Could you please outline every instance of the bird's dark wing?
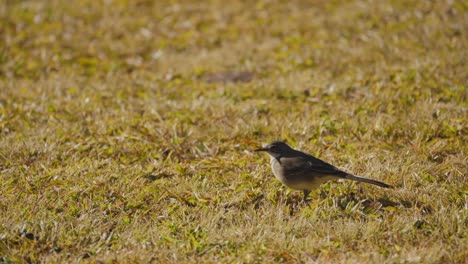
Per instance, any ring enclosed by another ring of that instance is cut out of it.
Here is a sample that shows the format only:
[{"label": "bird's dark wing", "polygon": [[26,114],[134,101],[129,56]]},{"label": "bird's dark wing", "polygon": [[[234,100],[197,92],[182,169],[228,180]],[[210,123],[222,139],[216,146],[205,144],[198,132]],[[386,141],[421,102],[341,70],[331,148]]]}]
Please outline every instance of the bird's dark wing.
[{"label": "bird's dark wing", "polygon": [[291,175],[303,175],[326,176],[332,176],[345,177],[346,173],[338,169],[332,165],[318,159],[310,155],[305,154],[301,155],[297,155],[293,157],[281,157],[280,161],[284,169],[287,171],[286,174]]}]

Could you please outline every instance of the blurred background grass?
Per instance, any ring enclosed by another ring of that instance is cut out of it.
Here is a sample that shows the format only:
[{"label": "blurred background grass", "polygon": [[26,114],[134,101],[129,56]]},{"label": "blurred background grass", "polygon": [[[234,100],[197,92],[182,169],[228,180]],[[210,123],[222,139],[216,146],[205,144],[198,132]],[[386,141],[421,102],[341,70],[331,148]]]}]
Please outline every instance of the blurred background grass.
[{"label": "blurred background grass", "polygon": [[[467,258],[467,97],[467,4],[463,1],[47,1],[6,1],[0,3],[0,128],[0,257],[7,262],[64,262],[82,260],[128,262],[346,262],[464,262]],[[353,183],[330,183],[314,193],[310,205],[296,204],[301,195],[282,186],[271,176],[266,157],[254,155],[252,149],[270,140],[284,140],[344,169],[398,186],[392,192]]]}]

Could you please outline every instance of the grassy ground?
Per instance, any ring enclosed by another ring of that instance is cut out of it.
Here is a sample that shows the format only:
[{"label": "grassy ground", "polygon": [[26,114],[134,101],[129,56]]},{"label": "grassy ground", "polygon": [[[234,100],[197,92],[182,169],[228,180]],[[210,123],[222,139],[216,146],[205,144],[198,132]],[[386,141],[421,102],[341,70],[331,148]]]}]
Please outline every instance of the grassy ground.
[{"label": "grassy ground", "polygon": [[[468,146],[468,66],[468,7],[465,1],[159,1],[19,1],[9,0],[0,2],[0,242],[0,262],[99,262],[305,262],[466,263],[468,259]],[[311,194],[310,204],[300,204],[301,192],[286,189],[271,174],[267,157],[253,152],[254,148],[273,140],[286,140],[293,146],[313,154],[355,174],[377,179],[396,186],[392,191],[347,181],[327,183]]]}]

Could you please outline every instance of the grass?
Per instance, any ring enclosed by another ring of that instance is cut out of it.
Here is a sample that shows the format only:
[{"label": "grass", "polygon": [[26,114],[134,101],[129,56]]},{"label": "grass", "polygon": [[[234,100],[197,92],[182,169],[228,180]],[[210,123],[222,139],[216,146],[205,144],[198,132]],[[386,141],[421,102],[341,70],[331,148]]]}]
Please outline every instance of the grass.
[{"label": "grass", "polygon": [[[467,7],[463,1],[230,1],[69,1],[6,1],[0,3],[0,207],[0,262],[209,262],[242,262],[463,263],[468,262],[467,97],[468,70]],[[272,140],[287,140],[292,146],[315,155],[350,172],[387,182],[397,188],[390,190],[352,182],[330,182],[312,193],[310,204],[300,204],[301,192],[286,189],[271,174],[267,157],[252,150]]]}]

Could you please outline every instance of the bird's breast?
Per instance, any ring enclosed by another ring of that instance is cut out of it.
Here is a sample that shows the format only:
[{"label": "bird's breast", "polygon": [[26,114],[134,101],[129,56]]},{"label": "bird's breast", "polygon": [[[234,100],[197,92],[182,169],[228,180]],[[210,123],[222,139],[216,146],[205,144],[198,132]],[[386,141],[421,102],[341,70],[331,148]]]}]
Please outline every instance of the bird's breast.
[{"label": "bird's breast", "polygon": [[283,184],[288,185],[288,182],[284,174],[284,170],[281,164],[280,163],[276,158],[272,157],[271,156],[270,163],[274,176],[283,183]]}]

